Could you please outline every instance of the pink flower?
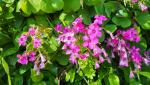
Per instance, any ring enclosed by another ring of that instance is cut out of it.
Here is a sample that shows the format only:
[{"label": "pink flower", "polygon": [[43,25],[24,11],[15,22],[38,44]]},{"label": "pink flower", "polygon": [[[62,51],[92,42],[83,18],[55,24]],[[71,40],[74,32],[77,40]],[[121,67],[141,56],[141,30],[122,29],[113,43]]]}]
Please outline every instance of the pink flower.
[{"label": "pink flower", "polygon": [[61,32],[62,30],[62,25],[61,24],[57,24],[55,28],[55,29],[57,32]]},{"label": "pink flower", "polygon": [[132,78],[134,77],[134,75],[133,71],[130,71],[130,73],[129,77]]},{"label": "pink flower", "polygon": [[69,59],[72,63],[73,64],[77,64],[77,61],[74,55],[72,54]]},{"label": "pink flower", "polygon": [[81,54],[79,57],[80,59],[85,60],[89,57],[89,53],[84,53],[86,54]]},{"label": "pink flower", "polygon": [[66,50],[66,54],[72,54],[77,55],[80,50],[80,47],[76,45],[72,45],[71,44],[70,49]]},{"label": "pink flower", "polygon": [[77,40],[76,39],[74,36],[74,33],[72,32],[67,32],[62,34],[57,38],[59,39],[57,39],[59,43],[62,42],[66,44],[67,45],[69,45]]},{"label": "pink flower", "polygon": [[140,49],[135,47],[134,45],[130,50],[131,57],[132,61],[136,63],[137,64],[141,64],[142,60],[142,57],[139,52],[140,50]]},{"label": "pink flower", "polygon": [[68,26],[69,27],[64,27],[63,33],[72,32],[72,29]]},{"label": "pink flower", "polygon": [[97,45],[93,50],[93,56],[98,58],[101,54],[102,53],[102,49],[100,49]]},{"label": "pink flower", "polygon": [[99,58],[100,63],[104,63],[105,60],[104,59],[101,55]]},{"label": "pink flower", "polygon": [[34,38],[34,43],[33,41],[34,48],[39,48],[41,45],[41,40],[40,39]]},{"label": "pink flower", "polygon": [[89,34],[91,38],[95,37],[99,37],[98,38],[102,36],[102,33],[99,31],[103,29],[101,28],[97,25],[98,24],[93,23],[94,24],[89,25],[89,29],[87,30],[88,36]]},{"label": "pink flower", "polygon": [[76,20],[72,23],[73,27],[73,29],[75,33],[82,32],[84,31],[84,24],[82,24],[82,18],[76,18]]},{"label": "pink flower", "polygon": [[84,47],[89,47],[91,49],[95,49],[93,48],[97,45],[95,44],[98,44],[98,40],[99,39],[95,38],[92,39],[85,35],[86,36],[83,36],[84,43],[83,44]]},{"label": "pink flower", "polygon": [[95,65],[95,69],[98,69],[100,66],[98,62],[96,62]]},{"label": "pink flower", "polygon": [[46,60],[44,55],[40,54],[41,62],[43,62],[43,64]]},{"label": "pink flower", "polygon": [[141,41],[140,40],[140,36],[139,38],[138,33],[134,28],[131,28],[126,31],[123,31],[122,34],[123,38],[126,40],[137,42]]},{"label": "pink flower", "polygon": [[25,65],[28,64],[28,60],[27,55],[24,54],[24,55],[17,54],[18,59],[19,57],[18,63]]},{"label": "pink flower", "polygon": [[150,65],[150,60],[146,58],[143,59],[144,62],[147,66]]},{"label": "pink flower", "polygon": [[25,46],[26,44],[26,43],[28,36],[27,34],[22,34],[20,38],[19,39],[19,45]]},{"label": "pink flower", "polygon": [[102,16],[97,15],[93,18],[95,18],[94,23],[95,23],[99,25],[103,24],[104,23],[102,22],[107,20],[106,16],[100,15]]},{"label": "pink flower", "polygon": [[36,72],[37,76],[38,75],[40,74],[40,70],[39,66],[35,63],[34,64],[34,68],[33,68]]},{"label": "pink flower", "polygon": [[147,10],[148,8],[145,4],[141,3],[140,2],[140,7],[143,12]]},{"label": "pink flower", "polygon": [[32,26],[30,29],[29,27],[29,31],[28,31],[31,36],[34,36],[36,31]]},{"label": "pink flower", "polygon": [[35,62],[35,57],[36,53],[34,52],[30,52],[29,57],[29,61],[33,62],[34,60]]},{"label": "pink flower", "polygon": [[139,1],[137,0],[132,0],[132,3],[137,3]]}]

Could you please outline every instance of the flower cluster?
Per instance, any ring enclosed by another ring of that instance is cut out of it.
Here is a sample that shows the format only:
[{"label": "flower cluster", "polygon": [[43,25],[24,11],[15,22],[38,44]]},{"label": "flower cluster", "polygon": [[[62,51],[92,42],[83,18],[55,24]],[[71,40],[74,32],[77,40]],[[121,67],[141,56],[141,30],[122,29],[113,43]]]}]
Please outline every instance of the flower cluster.
[{"label": "flower cluster", "polygon": [[[96,64],[96,68],[100,67],[99,66],[99,63],[103,63],[104,62],[104,58],[100,55],[102,54],[106,57],[108,56],[104,49],[103,49],[98,46],[99,44],[99,39],[102,35],[102,31],[101,33],[102,27],[101,29],[100,25],[104,24],[102,23],[108,19],[104,16],[98,16],[98,15],[93,18],[95,18],[94,22],[89,25],[90,26],[85,26],[82,22],[82,18],[78,18],[73,22],[71,27],[65,27],[63,28],[61,24],[56,25],[55,30],[60,33],[60,34],[57,40],[58,40],[59,44],[61,41],[63,44],[63,45],[62,49],[66,51],[67,52],[65,53],[70,55],[70,60],[73,64],[77,64],[77,58],[80,59],[85,60],[90,56],[90,52],[93,52],[93,56],[99,59],[99,61],[94,64]],[[82,52],[81,46],[85,47],[86,49],[86,51]],[[77,42],[79,41],[84,41],[81,43]]]},{"label": "flower cluster", "polygon": [[[33,41],[33,45],[35,49],[39,48],[41,45],[41,43],[40,39],[36,38],[36,34],[35,36],[36,33],[36,29],[32,27],[28,29],[30,30],[26,33],[21,35],[21,36],[18,40],[19,45],[22,46],[26,46],[26,41],[27,41],[29,36],[31,36]],[[35,56],[37,54],[33,51],[29,51],[31,52],[26,52],[23,54],[22,55],[18,54],[17,57],[19,58],[18,62],[21,64],[28,64],[28,61],[32,61],[31,62],[35,61]]]},{"label": "flower cluster", "polygon": [[34,66],[34,70],[36,70],[37,74],[38,75],[39,75],[41,68],[42,70],[45,66],[46,61],[45,56],[44,57],[41,53],[40,56],[35,62]]},{"label": "flower cluster", "polygon": [[32,41],[28,44],[33,46],[32,47],[32,48],[28,50],[25,51],[24,54],[20,55],[22,54],[17,54],[18,62],[19,63],[23,65],[26,65],[30,62],[28,61],[33,62],[34,62],[34,70],[38,71],[37,72],[38,75],[40,71],[40,70],[45,67],[45,64],[46,60],[44,56],[40,53],[38,52],[41,52],[37,49],[40,48],[41,44],[41,39],[38,38],[39,34],[39,31],[36,29],[32,27],[30,28],[29,28],[28,32],[25,33],[21,35],[21,36],[18,40],[19,45],[21,46],[25,46],[29,43],[26,43],[28,39],[30,42],[30,40]]},{"label": "flower cluster", "polygon": [[[136,28],[131,28],[125,31],[119,30],[118,30],[116,35],[114,36],[112,33],[108,32],[110,36],[105,42],[107,45],[107,49],[109,49],[112,51],[110,56],[108,53],[107,53],[99,41],[102,35],[102,32],[100,32],[104,29],[100,26],[104,23],[102,22],[107,20],[108,19],[104,16],[98,16],[98,15],[94,17],[94,22],[87,26],[85,26],[82,22],[82,18],[78,18],[73,22],[72,26],[63,28],[61,24],[56,25],[55,30],[60,34],[57,40],[58,40],[59,43],[63,43],[63,45],[62,49],[66,51],[67,52],[65,53],[70,55],[70,60],[73,64],[77,64],[77,59],[80,59],[85,60],[90,56],[94,56],[97,60],[95,63],[95,67],[96,69],[100,67],[100,64],[104,63],[105,59],[106,60],[110,63],[111,63],[111,59],[117,57],[115,56],[119,56],[120,57],[119,66],[122,67],[127,67],[129,66],[129,62],[133,62],[136,69],[141,69],[141,63],[144,62],[148,65],[149,65],[150,60],[147,58],[142,57],[142,56],[140,53],[140,49],[135,46],[130,46],[130,42],[134,42],[137,43],[140,41],[140,37],[135,29]],[[82,50],[83,46],[87,50],[83,51]],[[84,41],[81,43],[79,43],[79,41]]]},{"label": "flower cluster", "polygon": [[[127,67],[129,66],[129,62],[133,61],[132,62],[134,63],[134,67],[137,69],[141,69],[142,62],[147,63],[145,64],[149,65],[150,63],[149,64],[150,60],[146,58],[142,57],[142,55],[140,53],[140,49],[135,46],[130,46],[130,42],[134,42],[137,43],[140,41],[140,38],[137,31],[133,28],[131,28],[125,31],[118,30],[116,35],[114,37],[112,33],[109,33],[111,37],[112,38],[108,38],[106,42],[107,44],[107,48],[112,50],[112,53],[111,58],[115,58],[115,56],[113,55],[117,54],[120,58],[119,66],[120,65],[122,67]],[[133,71],[132,73],[131,71],[130,76],[133,77],[133,73],[132,75]],[[146,62],[145,61],[146,59]]]},{"label": "flower cluster", "polygon": [[25,46],[26,45],[26,41],[27,41],[29,36],[31,36],[33,40],[33,42],[34,48],[38,48],[41,44],[41,40],[37,38],[36,38],[35,34],[36,32],[35,28],[29,28],[29,31],[26,33],[21,35],[21,36],[18,40],[19,45],[21,46]]},{"label": "flower cluster", "polygon": [[25,63],[25,65],[28,64],[28,61],[32,61],[31,62],[35,61],[36,57],[35,59],[36,53],[34,52],[30,52],[28,53],[22,54],[24,55],[19,54],[16,56],[20,59],[18,61],[19,63],[24,65]]}]

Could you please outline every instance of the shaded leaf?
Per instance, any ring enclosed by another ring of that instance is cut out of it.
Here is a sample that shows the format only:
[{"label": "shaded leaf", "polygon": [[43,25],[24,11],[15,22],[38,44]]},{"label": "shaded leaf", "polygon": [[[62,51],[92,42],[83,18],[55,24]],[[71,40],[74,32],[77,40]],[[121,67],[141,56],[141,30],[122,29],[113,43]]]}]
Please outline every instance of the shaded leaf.
[{"label": "shaded leaf", "polygon": [[120,85],[120,82],[118,76],[114,74],[110,74],[108,78],[110,83],[110,85]]}]

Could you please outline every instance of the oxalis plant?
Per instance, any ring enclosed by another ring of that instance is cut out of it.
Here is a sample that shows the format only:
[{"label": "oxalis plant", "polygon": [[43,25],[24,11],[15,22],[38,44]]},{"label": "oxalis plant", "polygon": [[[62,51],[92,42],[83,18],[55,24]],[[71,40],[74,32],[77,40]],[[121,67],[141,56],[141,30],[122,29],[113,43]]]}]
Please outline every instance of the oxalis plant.
[{"label": "oxalis plant", "polygon": [[150,24],[150,9],[149,11],[150,4],[150,0],[0,0],[0,85],[149,85],[150,83]]},{"label": "oxalis plant", "polygon": [[[75,77],[75,73],[77,73],[80,77],[84,79],[88,85],[93,78],[96,77],[96,72],[103,69],[104,71],[105,69],[109,70],[109,81],[115,84],[119,84],[119,78],[113,73],[116,72],[118,68],[123,69],[128,69],[131,71],[128,74],[130,78],[135,78],[133,77],[138,76],[139,72],[142,68],[142,63],[144,63],[148,66],[150,63],[149,53],[148,52],[144,52],[142,53],[140,48],[139,48],[134,44],[140,42],[140,36],[138,32],[134,27],[130,27],[129,29],[125,30],[117,30],[117,31],[113,33],[109,31],[104,29],[102,26],[103,23],[108,20],[106,16],[100,15],[96,15],[95,17],[94,15],[94,20],[91,24],[87,25],[83,24],[82,19],[84,18],[80,17],[76,18],[72,23],[72,25],[68,26],[64,26],[61,24],[57,24],[55,28],[56,32],[58,33],[58,37],[53,41],[56,41],[51,43],[57,45],[55,46],[60,46],[62,50],[66,56],[75,67],[75,69],[71,69],[68,73],[64,73],[66,74],[66,81],[68,81],[73,82],[72,77]],[[40,75],[40,70],[41,70],[45,67],[48,62],[49,64],[51,60],[45,51],[44,43],[45,44],[44,40],[50,41],[51,40],[47,37],[49,36],[43,36],[45,35],[49,35],[49,32],[45,32],[41,30],[37,27],[30,27],[28,32],[22,34],[20,38],[18,40],[19,45],[22,46],[26,46],[26,51],[22,53],[24,54],[19,54],[17,55],[18,59],[18,63],[22,64],[23,65],[27,65],[31,61],[34,65],[33,70],[35,70],[36,71],[36,75]],[[100,38],[101,39],[103,35],[104,30],[108,35],[108,37],[102,42],[100,42]],[[103,76],[98,76],[98,82],[96,82],[101,84],[101,77]],[[107,76],[108,74],[104,75],[101,72],[100,75]],[[113,78],[117,79],[114,83]]]}]

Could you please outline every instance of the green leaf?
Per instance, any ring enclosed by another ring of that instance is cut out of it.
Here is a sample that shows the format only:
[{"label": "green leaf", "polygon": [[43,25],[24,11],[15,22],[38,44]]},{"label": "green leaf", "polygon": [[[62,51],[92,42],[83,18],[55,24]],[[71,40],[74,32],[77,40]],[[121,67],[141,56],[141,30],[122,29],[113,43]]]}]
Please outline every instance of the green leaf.
[{"label": "green leaf", "polygon": [[66,12],[76,11],[80,9],[80,0],[64,0],[64,5],[63,10]]},{"label": "green leaf", "polygon": [[98,75],[100,77],[98,77],[101,81],[107,74],[108,76],[109,70],[105,68],[101,68],[101,70],[99,70]]},{"label": "green leaf", "polygon": [[86,0],[84,1],[87,5],[91,6],[92,5],[97,5],[103,0]]},{"label": "green leaf", "polygon": [[[100,15],[104,15],[105,14],[104,11],[105,13],[104,8],[104,1],[106,0],[99,0],[99,2],[99,3],[94,6],[96,13]],[[97,0],[97,1],[98,1],[98,0]]]},{"label": "green leaf", "polygon": [[70,80],[71,83],[73,83],[75,76],[75,71],[76,70],[72,69],[71,70],[70,69],[68,73],[66,73],[66,75],[65,80],[68,81]]},{"label": "green leaf", "polygon": [[25,15],[25,16],[29,16],[31,13],[31,8],[32,8],[28,1],[26,0],[23,1],[25,2],[22,2],[21,8]]},{"label": "green leaf", "polygon": [[16,12],[20,12],[20,10],[22,6],[25,1],[26,0],[19,0],[16,7]]},{"label": "green leaf", "polygon": [[23,65],[25,66],[21,66],[19,69],[19,74],[22,75],[30,68],[29,65]]},{"label": "green leaf", "polygon": [[70,77],[70,82],[73,83],[74,81],[75,75],[75,71],[76,70],[72,69],[69,71]]},{"label": "green leaf", "polygon": [[31,70],[31,78],[33,82],[38,82],[42,81],[43,77],[44,79],[43,73],[40,72],[40,74],[38,76],[37,73],[35,70]]},{"label": "green leaf", "polygon": [[143,29],[147,29],[150,30],[150,14],[148,13],[140,13],[140,14],[136,16],[136,19],[139,24],[140,24]]},{"label": "green leaf", "polygon": [[65,65],[64,66],[68,64],[68,62],[69,62],[67,57],[64,55],[57,55],[59,56],[54,56],[56,57],[56,61],[61,65]]},{"label": "green leaf", "polygon": [[128,13],[127,12],[123,10],[119,10],[119,11],[116,15],[119,17],[128,17]]},{"label": "green leaf", "polygon": [[15,1],[13,0],[1,0],[4,1],[6,3],[13,3]]},{"label": "green leaf", "polygon": [[47,18],[47,16],[45,15],[39,15],[35,16],[36,23],[41,26],[44,27],[48,27],[49,25]]},{"label": "green leaf", "polygon": [[110,74],[108,78],[110,83],[110,85],[120,85],[120,82],[118,76],[114,74]]},{"label": "green leaf", "polygon": [[123,27],[121,28],[126,28],[130,26],[131,24],[131,20],[129,18],[123,17],[113,17],[112,20],[112,22],[119,26]]},{"label": "green leaf", "polygon": [[79,12],[79,15],[81,15],[83,19],[83,23],[87,25],[91,23],[91,16],[89,12],[89,11],[81,9]]},{"label": "green leaf", "polygon": [[50,44],[53,45],[57,46],[58,48],[59,45],[55,37],[52,36],[50,40]]},{"label": "green leaf", "polygon": [[3,57],[2,59],[2,64],[4,69],[7,74],[9,74],[9,67],[7,63]]},{"label": "green leaf", "polygon": [[70,79],[70,75],[71,74],[67,73],[66,74],[65,80],[68,82]]},{"label": "green leaf", "polygon": [[28,0],[32,7],[32,11],[33,13],[37,13],[40,9],[42,4],[41,5],[42,0],[37,0],[39,1],[35,0]]},{"label": "green leaf", "polygon": [[13,85],[23,85],[23,78],[24,77],[17,75],[16,74],[13,80]]},{"label": "green leaf", "polygon": [[143,72],[142,71],[138,72],[139,74],[144,76],[148,78],[150,78],[150,72]]},{"label": "green leaf", "polygon": [[11,80],[9,72],[9,67],[7,63],[3,57],[2,60],[2,65],[7,75],[8,79],[8,84],[11,85]]},{"label": "green leaf", "polygon": [[55,12],[54,8],[52,7],[51,0],[42,0],[41,5],[42,3],[41,8],[41,10],[44,12],[48,13],[52,13]]},{"label": "green leaf", "polygon": [[3,56],[8,56],[14,54],[18,51],[19,48],[17,47],[12,47],[14,48],[10,48],[4,51]]},{"label": "green leaf", "polygon": [[0,7],[0,16],[3,10],[1,6]]},{"label": "green leaf", "polygon": [[40,82],[36,83],[38,82],[33,83],[33,85],[46,85],[46,82],[42,81]]},{"label": "green leaf", "polygon": [[109,32],[114,33],[117,29],[116,25],[112,24],[108,24],[104,26],[104,30],[109,31]]},{"label": "green leaf", "polygon": [[142,85],[142,84],[133,78],[129,80],[129,85]]},{"label": "green leaf", "polygon": [[125,8],[119,3],[115,1],[110,1],[106,3],[105,2],[104,8],[105,6],[105,11],[108,17],[110,17],[112,12],[114,12],[120,9],[124,10]]},{"label": "green leaf", "polygon": [[36,23],[35,19],[31,18],[28,18],[27,20],[27,24],[28,26],[32,26],[36,24]]},{"label": "green leaf", "polygon": [[62,9],[64,5],[64,4],[63,0],[51,0],[51,4],[55,11],[58,11]]},{"label": "green leaf", "polygon": [[9,41],[10,43],[10,39],[8,35],[1,32],[0,33],[0,41],[4,41],[0,43],[0,47],[8,43]]}]

